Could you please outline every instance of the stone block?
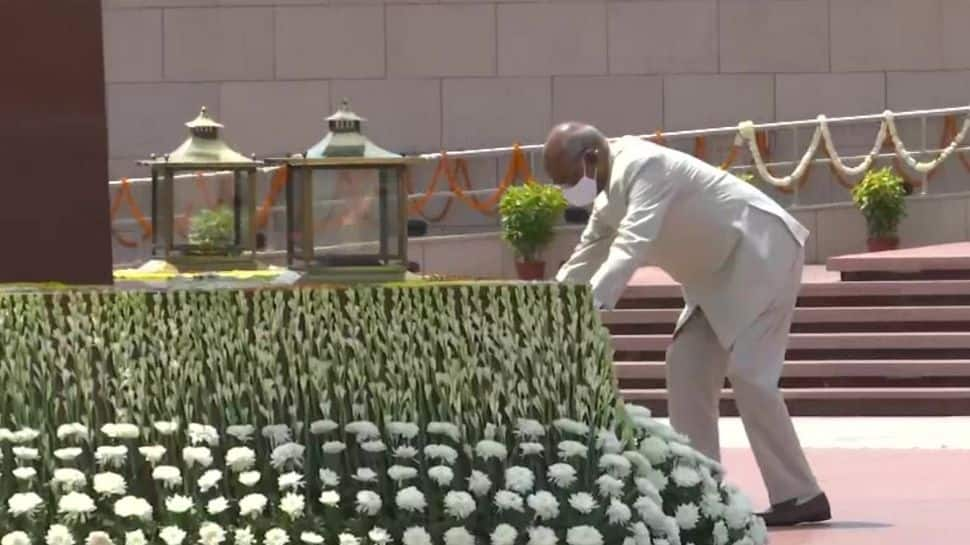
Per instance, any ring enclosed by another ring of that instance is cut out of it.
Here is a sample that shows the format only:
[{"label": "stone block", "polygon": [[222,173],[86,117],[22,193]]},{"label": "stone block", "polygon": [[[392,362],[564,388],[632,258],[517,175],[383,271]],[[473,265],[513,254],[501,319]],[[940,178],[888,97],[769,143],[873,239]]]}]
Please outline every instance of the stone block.
[{"label": "stone block", "polygon": [[495,235],[469,235],[444,238],[425,243],[424,254],[425,268],[424,272],[471,278],[503,278],[503,263],[504,243]]},{"label": "stone block", "polygon": [[495,74],[496,59],[495,46],[496,42],[495,7],[488,4],[469,5],[411,5],[389,6],[387,10],[387,39],[388,73],[393,76],[483,76]]},{"label": "stone block", "polygon": [[550,129],[551,109],[551,82],[549,78],[497,78],[487,79],[462,78],[445,80],[443,89],[444,145],[447,149],[466,149],[478,147],[511,146],[517,141],[521,143],[541,143]]},{"label": "stone block", "polygon": [[281,7],[276,9],[276,77],[280,79],[344,78],[364,78],[383,77],[385,73],[385,46],[383,6],[365,5],[359,6],[309,7]]},{"label": "stone block", "polygon": [[733,126],[743,120],[766,122],[774,119],[773,77],[764,75],[684,75],[665,77],[664,88],[665,130],[698,129],[725,126]]},{"label": "stone block", "polygon": [[717,7],[715,2],[703,0],[683,0],[674,2],[608,2],[609,54],[609,68],[611,73],[624,74],[692,73],[718,72]]},{"label": "stone block", "polygon": [[889,73],[887,77],[887,107],[895,111],[966,106],[970,100],[970,70],[959,72],[911,72]]},{"label": "stone block", "polygon": [[435,79],[393,79],[389,80],[337,80],[332,82],[332,109],[336,109],[343,98],[349,99],[353,110],[368,120],[364,125],[365,134],[382,147],[396,152],[409,154],[439,151],[441,146],[441,118],[440,81]]},{"label": "stone block", "polygon": [[123,9],[146,8],[161,7],[165,8],[178,7],[198,8],[201,7],[215,6],[219,4],[219,0],[101,0],[102,8],[106,10],[111,9]]},{"label": "stone block", "polygon": [[130,82],[159,81],[163,78],[162,23],[162,11],[154,9],[141,9],[137,10],[107,10],[103,12],[103,32],[105,76],[106,82]]},{"label": "stone block", "polygon": [[848,116],[881,113],[885,108],[885,75],[880,73],[854,73],[852,74],[803,74],[777,75],[775,85],[776,115],[779,120],[813,119],[819,114],[824,114],[829,117]]},{"label": "stone block", "polygon": [[590,77],[567,77],[555,78],[553,82],[553,123],[571,120],[578,120],[593,124],[609,136],[651,133],[663,124],[663,80],[657,76],[594,76]]},{"label": "stone block", "polygon": [[273,10],[268,8],[206,8],[202,9],[172,9],[164,11],[164,73],[166,79],[178,81],[206,81],[271,79],[273,75]]},{"label": "stone block", "polygon": [[841,0],[831,3],[830,27],[831,68],[834,72],[900,70],[933,70],[943,68],[943,26],[940,0],[923,0],[916,2],[909,0]]},{"label": "stone block", "polygon": [[913,247],[963,241],[967,240],[966,201],[956,198],[932,198],[930,199],[910,199],[907,203],[907,216],[901,223],[899,229],[900,242],[902,247]]},{"label": "stone block", "polygon": [[942,16],[943,32],[942,36],[943,64],[945,69],[970,69],[970,35],[967,31],[966,23],[970,18],[970,3],[965,0],[942,0]]},{"label": "stone block", "polygon": [[817,212],[817,258],[821,263],[833,256],[864,252],[866,251],[866,228],[864,219],[860,212],[850,205],[820,209]]},{"label": "stone block", "polygon": [[508,76],[574,75],[581,74],[605,74],[607,70],[606,4],[598,3],[554,3],[498,4],[498,74]]},{"label": "stone block", "polygon": [[325,120],[333,111],[331,103],[329,84],[324,81],[275,81],[271,82],[234,82],[221,84],[220,102],[222,117],[220,121],[226,126],[225,137],[236,150],[244,154],[255,153],[260,156],[296,153],[307,149],[322,138],[328,130]]},{"label": "stone block", "polygon": [[721,71],[733,73],[772,72],[827,72],[829,68],[828,33],[828,2],[824,0],[794,0],[780,2],[776,0],[733,0],[720,3],[719,42]]}]

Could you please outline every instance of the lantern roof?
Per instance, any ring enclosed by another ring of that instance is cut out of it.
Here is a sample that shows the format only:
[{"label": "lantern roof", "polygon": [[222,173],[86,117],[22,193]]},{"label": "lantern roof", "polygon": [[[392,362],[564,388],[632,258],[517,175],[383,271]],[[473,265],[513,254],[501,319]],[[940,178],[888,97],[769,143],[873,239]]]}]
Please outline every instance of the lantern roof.
[{"label": "lantern roof", "polygon": [[149,160],[139,162],[145,165],[154,166],[165,165],[175,167],[213,168],[237,168],[258,166],[260,162],[236,152],[222,138],[219,130],[225,127],[213,119],[204,105],[198,116],[184,125],[189,128],[189,136],[178,148],[161,158],[153,157]]}]

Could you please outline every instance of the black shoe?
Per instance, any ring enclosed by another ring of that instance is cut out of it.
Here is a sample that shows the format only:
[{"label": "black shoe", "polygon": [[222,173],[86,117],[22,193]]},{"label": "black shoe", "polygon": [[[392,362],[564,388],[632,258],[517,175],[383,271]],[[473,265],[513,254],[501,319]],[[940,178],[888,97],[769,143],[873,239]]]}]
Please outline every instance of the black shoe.
[{"label": "black shoe", "polygon": [[796,498],[772,506],[769,510],[758,515],[764,519],[766,526],[770,527],[791,526],[806,523],[814,523],[823,522],[831,519],[831,511],[829,503],[825,494],[821,493],[809,500],[799,504]]}]

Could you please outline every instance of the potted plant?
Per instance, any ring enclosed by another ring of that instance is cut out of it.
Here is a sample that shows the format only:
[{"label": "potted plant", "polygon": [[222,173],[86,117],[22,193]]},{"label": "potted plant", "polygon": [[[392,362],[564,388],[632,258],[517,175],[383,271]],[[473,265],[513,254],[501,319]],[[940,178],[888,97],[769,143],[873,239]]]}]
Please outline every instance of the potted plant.
[{"label": "potted plant", "polygon": [[201,255],[221,255],[228,254],[234,242],[234,218],[232,210],[225,206],[221,206],[214,209],[204,209],[192,217],[188,236],[189,242],[193,247],[191,251]]},{"label": "potted plant", "polygon": [[530,181],[523,185],[509,188],[503,196],[499,204],[501,219],[502,237],[512,248],[516,256],[516,267],[519,278],[523,280],[542,280],[545,276],[545,262],[539,259],[539,254],[553,239],[555,226],[563,214],[568,204],[560,189],[554,186],[541,184]]},{"label": "potted plant", "polygon": [[900,176],[889,166],[881,169],[868,172],[862,180],[852,188],[851,192],[854,205],[861,211],[866,221],[868,236],[867,244],[869,251],[876,252],[896,249],[899,245],[898,230],[899,223],[906,216],[905,205],[906,189]]}]

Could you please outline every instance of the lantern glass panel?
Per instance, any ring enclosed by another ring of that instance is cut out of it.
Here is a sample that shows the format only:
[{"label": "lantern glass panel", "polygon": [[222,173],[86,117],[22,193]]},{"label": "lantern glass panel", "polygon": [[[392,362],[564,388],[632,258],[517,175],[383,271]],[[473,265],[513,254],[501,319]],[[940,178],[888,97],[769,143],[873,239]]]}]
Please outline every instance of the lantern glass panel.
[{"label": "lantern glass panel", "polygon": [[[237,188],[236,178],[233,173],[221,173],[213,176],[200,176],[192,175],[176,178],[173,183],[175,222],[173,233],[175,247],[189,252],[220,253],[232,251],[245,242],[243,222],[246,218],[241,217],[241,210],[237,212],[236,200],[245,198],[244,187]],[[238,173],[239,187],[246,183],[246,173]]]},{"label": "lantern glass panel", "polygon": [[314,236],[316,243],[317,264],[325,266],[373,266],[383,264],[380,254],[381,246],[381,198],[380,169],[361,168],[357,169],[318,169],[313,171],[314,223]]}]

